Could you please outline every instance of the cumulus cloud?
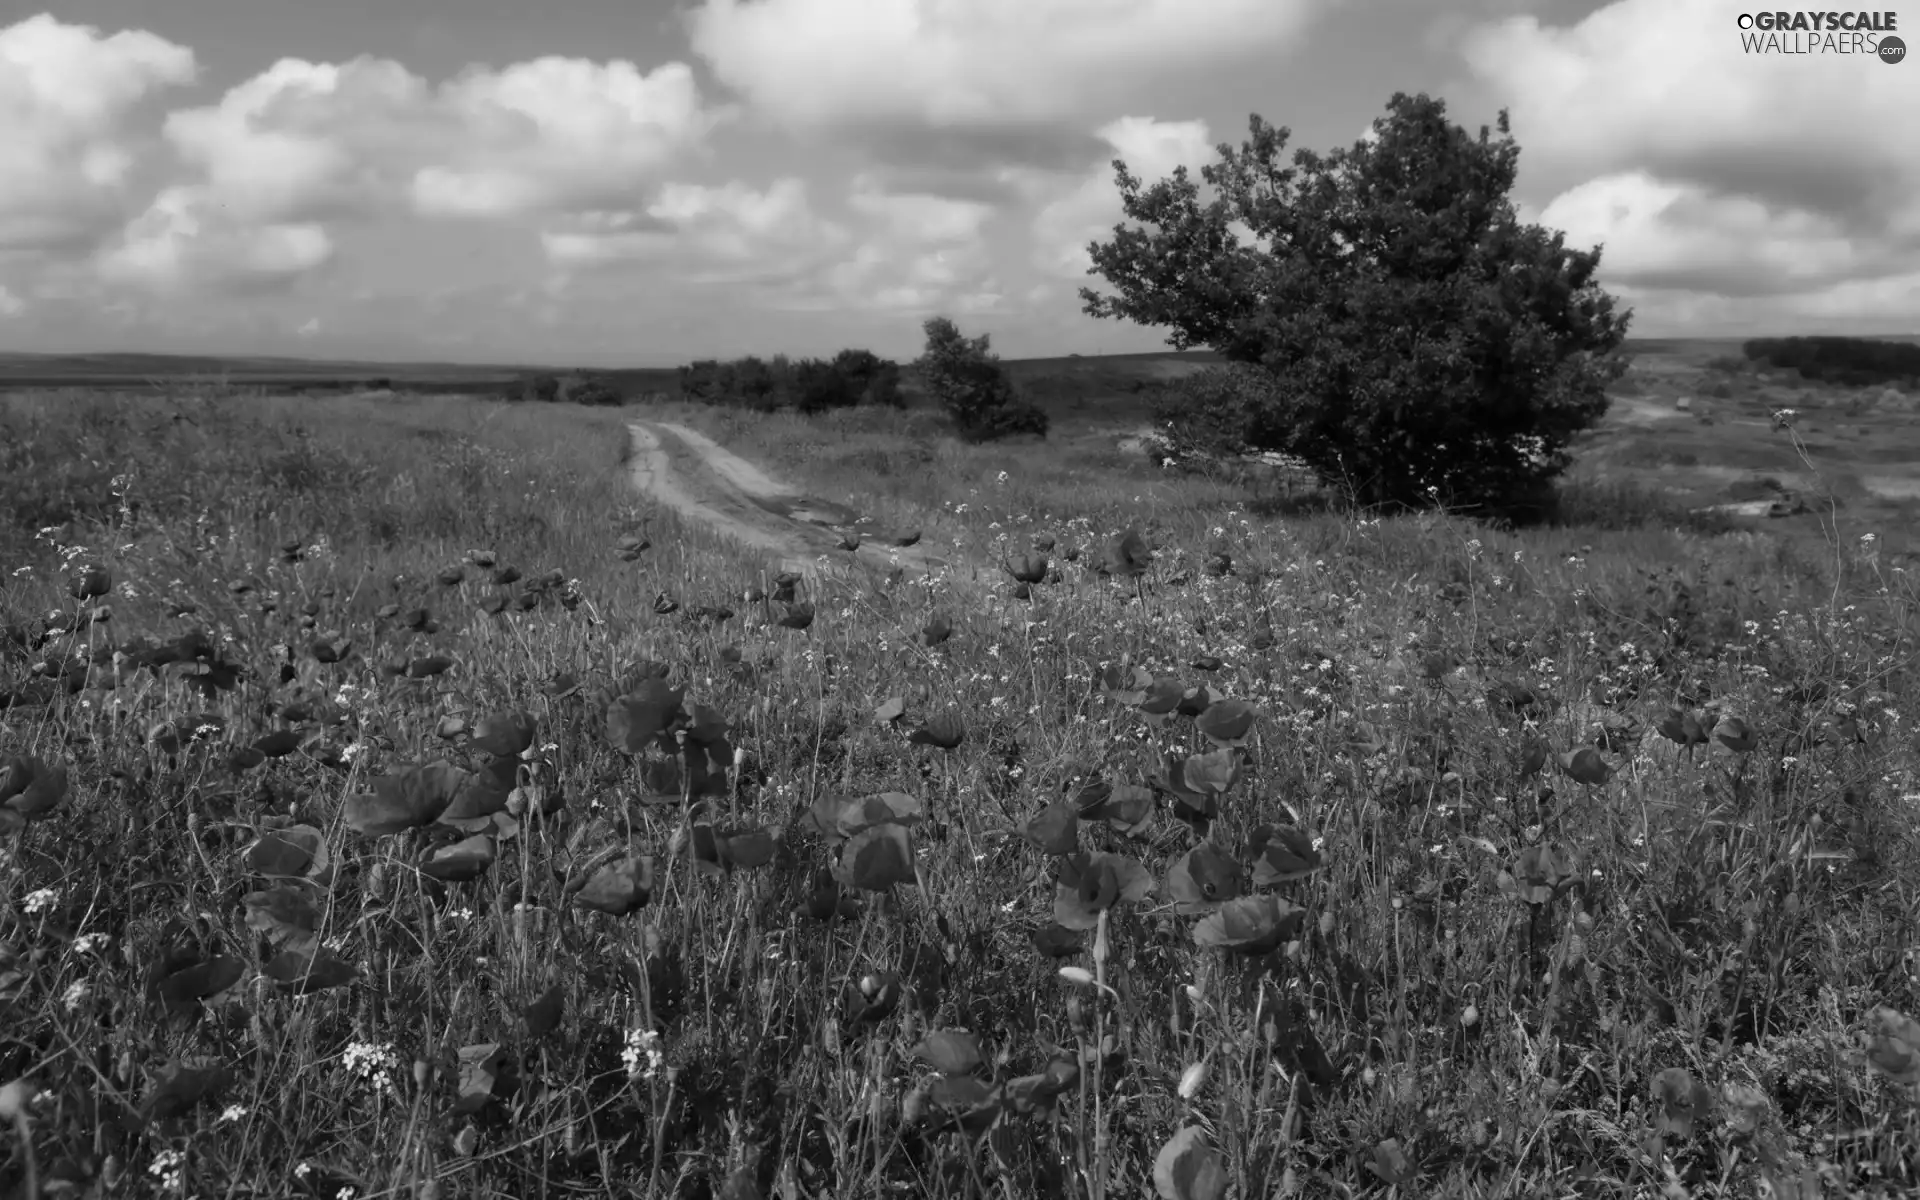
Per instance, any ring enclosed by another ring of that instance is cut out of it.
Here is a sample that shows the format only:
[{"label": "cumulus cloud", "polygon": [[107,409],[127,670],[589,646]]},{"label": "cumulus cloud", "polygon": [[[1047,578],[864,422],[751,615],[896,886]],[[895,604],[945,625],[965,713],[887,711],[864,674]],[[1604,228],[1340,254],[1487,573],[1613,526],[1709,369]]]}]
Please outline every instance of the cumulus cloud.
[{"label": "cumulus cloud", "polygon": [[278,285],[332,261],[338,221],[406,213],[427,217],[524,218],[603,209],[646,187],[699,145],[722,115],[703,107],[690,69],[677,62],[644,73],[631,62],[545,57],[497,69],[475,66],[436,86],[396,61],[362,56],[340,64],[285,58],[229,89],[213,104],[177,111],[167,118],[163,132],[191,177],[167,189],[125,229],[99,267],[113,280],[167,290],[190,286],[242,288]]},{"label": "cumulus cloud", "polygon": [[216,104],[173,112],[164,131],[182,160],[200,173],[199,193],[241,217],[261,221],[324,219],[369,212],[391,201],[432,137],[433,98],[426,83],[397,62],[361,57],[339,65],[286,58],[226,91]]},{"label": "cumulus cloud", "polygon": [[44,13],[0,29],[0,145],[0,251],[42,251],[83,248],[122,219],[133,201],[128,198],[130,178],[150,134],[139,122],[143,107],[157,93],[192,82],[197,73],[193,51],[146,32],[131,31],[104,35],[94,27],[64,24]]},{"label": "cumulus cloud", "polygon": [[906,239],[939,244],[971,243],[979,238],[994,209],[989,204],[937,195],[881,191],[865,179],[856,181],[848,200],[850,208],[873,220],[882,239]]},{"label": "cumulus cloud", "polygon": [[446,84],[439,95],[446,119],[455,132],[448,153],[425,165],[414,178],[412,196],[421,211],[487,216],[511,215],[603,205],[658,177],[659,172],[699,145],[722,115],[703,108],[691,70],[683,63],[668,63],[646,74],[626,60],[601,63],[547,56],[498,71],[473,70]]},{"label": "cumulus cloud", "polygon": [[403,199],[423,214],[502,217],[600,207],[654,180],[709,133],[718,116],[702,106],[690,68],[673,62],[644,74],[633,63],[548,57],[494,69],[474,67],[436,87],[395,61],[361,57],[340,65],[286,59],[231,89],[214,105],[173,114],[166,132],[183,156],[206,172],[206,187],[227,203],[268,220],[339,214]]},{"label": "cumulus cloud", "polygon": [[1636,329],[1683,331],[1690,336],[1751,336],[1762,333],[1867,335],[1910,332],[1920,317],[1920,270],[1872,279],[1849,280],[1790,294],[1734,296],[1691,288],[1663,288],[1623,284],[1609,288],[1636,312]]},{"label": "cumulus cloud", "polygon": [[1293,43],[1325,0],[1064,0],[787,0],[708,0],[688,16],[692,45],[719,77],[775,122],[801,127],[922,125],[969,126],[1051,123],[1102,113],[1169,77],[1218,71],[1226,61],[1273,54]]},{"label": "cumulus cloud", "polygon": [[131,285],[165,293],[196,291],[254,292],[284,286],[330,261],[335,250],[332,238],[319,223],[258,223],[219,209],[201,189],[176,187],[163,190],[144,213],[133,220],[102,252],[97,262],[98,273],[109,283]]},{"label": "cumulus cloud", "polygon": [[1519,16],[1478,28],[1466,36],[1461,49],[1469,65],[1514,112],[1515,132],[1526,149],[1527,170],[1549,186],[1564,187],[1583,178],[1636,167],[1703,184],[1739,186],[1791,198],[1839,200],[1884,190],[1920,167],[1920,142],[1886,137],[1887,114],[1911,107],[1914,84],[1902,73],[1853,56],[1756,57],[1744,54],[1730,10],[1716,0],[1618,0],[1568,28],[1544,27],[1534,16]]},{"label": "cumulus cloud", "polygon": [[[1604,274],[1610,286],[1697,296],[1803,295],[1810,310],[1868,294],[1835,283],[1846,277],[1903,276],[1920,268],[1920,140],[1893,136],[1889,114],[1913,109],[1911,73],[1853,55],[1749,56],[1742,49],[1732,10],[1712,0],[1620,0],[1567,27],[1547,27],[1528,15],[1480,26],[1463,37],[1460,51],[1498,103],[1510,107],[1522,154],[1522,187],[1545,198],[1542,220],[1567,229],[1574,244],[1605,243]],[[1904,312],[1919,316],[1908,287]],[[1690,302],[1674,311],[1705,311]]]},{"label": "cumulus cloud", "polygon": [[[1083,280],[1092,264],[1086,248],[1091,241],[1108,239],[1114,226],[1125,220],[1110,160],[1080,178],[1071,190],[1039,208],[1032,222],[1033,261],[1038,268],[1055,276]],[[1204,121],[1163,121],[1147,117],[1123,117],[1102,127],[1097,134],[1127,166],[1131,173],[1149,183],[1172,174],[1176,167],[1185,165],[1198,182],[1200,168],[1217,160],[1216,146]]]},{"label": "cumulus cloud", "polygon": [[739,285],[757,303],[776,309],[815,311],[893,309],[917,311],[942,304],[964,312],[997,303],[998,291],[991,275],[985,228],[997,210],[991,203],[889,187],[880,174],[856,176],[842,200],[845,211],[830,215],[816,210],[803,180],[789,176],[760,189],[735,180],[721,185],[669,183],[643,208],[579,214],[541,232],[548,260],[565,272],[639,263],[677,283]]},{"label": "cumulus cloud", "polygon": [[999,288],[992,275],[984,229],[996,210],[986,203],[930,194],[883,190],[871,176],[854,180],[847,206],[866,220],[855,253],[822,271],[815,301],[853,309],[875,308],[918,313],[946,305],[964,313],[990,310],[998,302]]},{"label": "cumulus cloud", "polygon": [[1738,297],[1797,292],[1877,272],[1874,246],[1851,237],[1840,221],[1808,210],[1772,206],[1750,195],[1716,194],[1701,185],[1663,180],[1643,171],[1605,175],[1567,189],[1547,205],[1538,219],[1547,226],[1566,231],[1570,245],[1606,244],[1603,261],[1607,274],[1642,286],[1703,289]]},{"label": "cumulus cloud", "polygon": [[788,176],[760,190],[735,180],[719,186],[673,183],[663,186],[651,203],[641,209],[588,213],[540,235],[549,260],[559,267],[578,268],[637,262],[675,267],[690,283],[780,278],[841,249],[851,234],[842,226],[813,212],[804,181]]}]

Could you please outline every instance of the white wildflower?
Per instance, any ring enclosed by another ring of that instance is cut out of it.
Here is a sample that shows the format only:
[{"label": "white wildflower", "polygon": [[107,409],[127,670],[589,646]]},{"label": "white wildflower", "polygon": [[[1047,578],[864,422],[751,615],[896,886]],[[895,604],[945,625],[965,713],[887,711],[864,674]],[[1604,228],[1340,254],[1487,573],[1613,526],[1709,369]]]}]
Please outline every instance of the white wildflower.
[{"label": "white wildflower", "polygon": [[157,1152],[148,1169],[149,1173],[156,1179],[162,1189],[170,1191],[181,1190],[183,1183],[185,1156],[182,1151],[171,1149],[165,1149]]},{"label": "white wildflower", "polygon": [[342,1064],[348,1072],[360,1079],[376,1092],[394,1093],[393,1073],[398,1068],[398,1058],[391,1046],[386,1044],[354,1042],[348,1045],[342,1055]]},{"label": "white wildflower", "polygon": [[663,1063],[664,1055],[660,1045],[661,1039],[658,1033],[649,1029],[632,1028],[627,1031],[621,1057],[630,1079],[652,1079]]}]

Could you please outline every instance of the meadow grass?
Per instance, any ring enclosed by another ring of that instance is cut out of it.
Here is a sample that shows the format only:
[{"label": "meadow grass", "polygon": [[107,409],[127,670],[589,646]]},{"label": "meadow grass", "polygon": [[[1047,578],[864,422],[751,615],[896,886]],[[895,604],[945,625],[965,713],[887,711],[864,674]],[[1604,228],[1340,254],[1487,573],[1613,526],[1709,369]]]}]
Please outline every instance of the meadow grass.
[{"label": "meadow grass", "polygon": [[[1885,1012],[1919,1013],[1912,586],[1855,534],[1811,551],[1753,534],[1667,526],[1658,500],[1575,488],[1569,525],[1512,533],[1441,514],[1384,519],[1309,509],[1124,459],[1089,440],[963,447],[920,413],[748,418],[687,407],[616,411],[428,399],[62,393],[0,399],[1,756],[24,759],[0,883],[0,1085],[15,1127],[0,1186],[45,1194],[825,1197],[1427,1195],[1904,1195],[1920,1184],[1913,1030]],[[955,547],[964,570],[876,589],[822,581],[807,622],[767,597],[763,563],[628,490],[623,422],[633,417],[687,420],[778,474]],[[409,831],[369,836],[366,813],[440,788],[415,768],[442,758],[470,773]],[[1157,550],[1141,580],[1091,571],[1131,525]],[[1116,854],[1154,887],[1080,891],[1058,877],[1135,878],[1065,849]],[[1004,573],[1049,540],[1042,579],[1017,600]],[[1256,712],[1244,738],[1219,724],[1235,700]]]}]

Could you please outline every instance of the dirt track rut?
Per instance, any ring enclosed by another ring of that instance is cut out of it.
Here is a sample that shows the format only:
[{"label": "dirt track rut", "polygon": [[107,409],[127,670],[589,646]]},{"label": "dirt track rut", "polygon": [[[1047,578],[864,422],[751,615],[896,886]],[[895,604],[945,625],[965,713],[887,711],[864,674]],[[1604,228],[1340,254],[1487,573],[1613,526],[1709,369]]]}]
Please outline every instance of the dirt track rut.
[{"label": "dirt track rut", "polygon": [[[891,531],[876,528],[847,506],[807,496],[693,429],[674,422],[635,422],[628,425],[633,446],[628,468],[633,486],[685,518],[697,521],[773,558],[780,568],[817,578],[823,572],[818,559],[826,555],[831,574],[854,568],[883,577],[897,567],[910,577],[948,567],[949,561],[920,544],[904,547],[892,544]],[[853,554],[837,547],[843,532],[859,531],[860,546]]]}]

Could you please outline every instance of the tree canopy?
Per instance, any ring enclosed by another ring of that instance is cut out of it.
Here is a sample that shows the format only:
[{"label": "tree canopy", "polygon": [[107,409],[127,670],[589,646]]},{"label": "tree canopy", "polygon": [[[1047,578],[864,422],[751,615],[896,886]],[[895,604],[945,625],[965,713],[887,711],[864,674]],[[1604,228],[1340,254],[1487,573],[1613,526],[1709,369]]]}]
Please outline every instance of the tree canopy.
[{"label": "tree canopy", "polygon": [[1282,163],[1290,132],[1252,115],[1249,139],[1200,169],[1209,197],[1184,166],[1150,186],[1113,161],[1127,224],[1089,247],[1094,267],[1115,293],[1081,289],[1088,314],[1167,328],[1174,348],[1208,346],[1235,363],[1258,364],[1270,379],[1270,393],[1248,404],[1244,385],[1206,390],[1240,398],[1226,418],[1244,449],[1291,452],[1368,504],[1502,506],[1537,490],[1568,466],[1567,445],[1606,412],[1605,388],[1626,366],[1618,354],[1630,318],[1596,282],[1601,250],[1568,249],[1563,234],[1519,221],[1510,198],[1520,154],[1503,109],[1495,139],[1483,125],[1477,138],[1448,120],[1443,100],[1397,93],[1367,139],[1323,155],[1302,148]]}]

